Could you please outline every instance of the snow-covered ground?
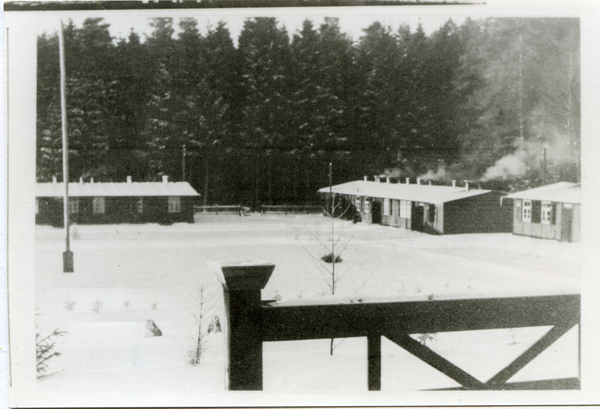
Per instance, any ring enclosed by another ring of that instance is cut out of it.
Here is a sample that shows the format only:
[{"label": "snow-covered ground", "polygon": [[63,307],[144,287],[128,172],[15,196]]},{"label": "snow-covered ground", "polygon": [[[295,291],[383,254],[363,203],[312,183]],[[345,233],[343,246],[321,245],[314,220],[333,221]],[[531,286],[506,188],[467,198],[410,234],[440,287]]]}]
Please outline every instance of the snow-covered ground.
[{"label": "snow-covered ground", "polygon": [[[50,375],[37,380],[40,391],[120,391],[185,392],[224,391],[224,334],[211,335],[199,366],[187,364],[198,329],[193,317],[197,312],[197,290],[205,285],[205,294],[216,297],[210,314],[223,315],[222,293],[206,261],[234,259],[266,260],[277,265],[263,293],[263,299],[294,299],[320,297],[330,292],[316,260],[326,253],[331,227],[327,219],[316,215],[252,215],[248,217],[228,216],[199,216],[195,224],[74,226],[72,245],[76,273],[62,274],[63,230],[45,226],[36,226],[36,287],[37,331],[44,336],[57,329],[68,333],[56,339],[56,350],[62,354],[48,361]],[[338,296],[369,295],[394,299],[419,295],[439,297],[463,295],[472,296],[491,294],[539,294],[580,292],[581,245],[502,234],[435,236],[388,227],[340,222],[335,228],[343,243],[350,241],[337,270],[344,275],[335,289]],[[329,355],[327,340],[268,343],[264,345],[264,390],[269,391],[367,391],[366,338],[340,340],[333,356]],[[484,382],[539,338],[548,328],[526,328],[437,334],[427,345]],[[454,387],[456,383],[384,338],[382,349],[382,391],[393,391]],[[510,381],[571,377],[578,376],[577,334],[576,327]],[[146,320],[153,320],[163,333],[161,337],[147,337]]]}]

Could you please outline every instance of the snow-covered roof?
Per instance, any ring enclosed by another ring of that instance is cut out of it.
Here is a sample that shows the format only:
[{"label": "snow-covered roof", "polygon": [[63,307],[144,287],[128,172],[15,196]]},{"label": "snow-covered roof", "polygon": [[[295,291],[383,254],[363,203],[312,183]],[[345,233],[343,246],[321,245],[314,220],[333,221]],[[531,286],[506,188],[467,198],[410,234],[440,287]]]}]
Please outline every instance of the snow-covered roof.
[{"label": "snow-covered roof", "polygon": [[[468,189],[465,187],[459,187],[430,185],[391,183],[359,180],[336,185],[331,188],[334,193],[341,194],[382,198],[386,198],[398,200],[407,200],[419,202],[434,203],[443,203],[481,195],[491,192],[491,190],[473,189]],[[329,193],[329,187],[320,188],[319,193]]]},{"label": "snow-covered roof", "polygon": [[[188,182],[138,182],[108,183],[83,183],[69,183],[69,196],[74,197],[132,197],[143,196],[147,197],[154,196],[199,196],[199,194],[192,188]],[[63,197],[65,188],[63,183],[36,183],[36,197]]]},{"label": "snow-covered roof", "polygon": [[504,197],[506,199],[521,199],[541,201],[546,201],[566,203],[572,203],[581,204],[581,189],[580,184],[568,182],[559,182],[554,184],[510,194]]}]

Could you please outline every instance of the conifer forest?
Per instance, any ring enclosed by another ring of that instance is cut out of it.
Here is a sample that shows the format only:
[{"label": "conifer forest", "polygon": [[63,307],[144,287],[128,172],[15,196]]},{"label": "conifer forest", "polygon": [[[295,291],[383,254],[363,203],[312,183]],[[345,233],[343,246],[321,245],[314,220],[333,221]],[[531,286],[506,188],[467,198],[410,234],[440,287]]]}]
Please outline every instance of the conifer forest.
[{"label": "conifer forest", "polygon": [[[562,18],[511,18],[467,19],[459,25],[450,20],[429,35],[421,27],[370,25],[355,42],[341,30],[338,18],[327,18],[318,24],[306,19],[301,29],[291,33],[273,17],[247,19],[235,42],[225,22],[203,29],[194,18],[150,18],[151,34],[141,35],[132,30],[127,38],[113,38],[108,21],[90,17],[80,26],[66,20],[64,30],[65,44],[70,181],[123,182],[129,174],[136,181],[157,181],[167,174],[171,181],[187,180],[201,195],[206,204],[239,204],[256,207],[262,204],[303,204],[317,201],[316,190],[329,184],[329,163],[333,163],[333,184],[382,175],[401,180],[420,177],[442,183],[458,180],[478,181],[484,187],[509,191],[561,181],[580,181],[580,44],[579,19]],[[38,37],[37,82],[37,182],[62,181],[62,154],[59,51],[58,33],[44,33]]]}]

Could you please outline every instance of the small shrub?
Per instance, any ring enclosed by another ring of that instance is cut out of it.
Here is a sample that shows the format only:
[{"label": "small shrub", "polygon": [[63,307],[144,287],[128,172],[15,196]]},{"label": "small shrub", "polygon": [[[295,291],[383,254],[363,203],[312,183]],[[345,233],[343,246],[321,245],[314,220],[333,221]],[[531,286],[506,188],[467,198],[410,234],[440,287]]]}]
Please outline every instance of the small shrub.
[{"label": "small shrub", "polygon": [[96,299],[92,305],[93,306],[93,310],[94,312],[99,313],[103,306],[103,302],[100,299]]},{"label": "small shrub", "polygon": [[[333,253],[329,253],[329,254],[322,256],[321,258],[324,262],[329,263],[333,263],[334,261],[334,257]],[[336,256],[335,257],[335,263],[340,263],[342,262],[342,258],[338,255]]]},{"label": "small shrub", "polygon": [[132,300],[130,299],[125,299],[123,303],[123,307],[127,309],[132,305]]},{"label": "small shrub", "polygon": [[75,302],[71,300],[66,300],[64,304],[64,308],[68,310],[68,311],[72,311],[74,307],[75,303]]},{"label": "small shrub", "polygon": [[47,361],[55,357],[61,356],[61,353],[55,351],[55,339],[60,336],[64,336],[67,332],[56,329],[51,333],[43,338],[39,333],[36,333],[36,367],[37,377],[48,376],[47,370],[48,366]]},{"label": "small shrub", "polygon": [[426,333],[424,334],[420,334],[417,336],[417,340],[422,344],[425,346],[426,346],[428,341],[436,341],[436,339],[437,333]]},{"label": "small shrub", "polygon": [[150,304],[151,309],[156,310],[157,308],[157,302],[155,301],[151,303]]}]

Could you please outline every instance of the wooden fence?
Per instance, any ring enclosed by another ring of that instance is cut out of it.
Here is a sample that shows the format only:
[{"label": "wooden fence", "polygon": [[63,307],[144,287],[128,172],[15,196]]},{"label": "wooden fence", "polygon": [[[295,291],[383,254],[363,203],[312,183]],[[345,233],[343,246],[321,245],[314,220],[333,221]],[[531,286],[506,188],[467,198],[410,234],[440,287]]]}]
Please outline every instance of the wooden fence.
[{"label": "wooden fence", "polygon": [[316,214],[323,213],[324,209],[323,206],[317,205],[261,205],[261,214],[269,213],[284,214]]},{"label": "wooden fence", "polygon": [[250,208],[239,205],[213,205],[209,206],[194,206],[194,214],[206,214],[210,215],[229,214],[238,214],[241,216],[246,215],[250,210]]},{"label": "wooden fence", "polygon": [[[381,338],[385,337],[462,385],[460,389],[477,390],[529,389],[579,389],[579,378],[572,378],[524,383],[506,383],[509,379],[569,330],[580,323],[580,294],[514,297],[444,299],[409,301],[404,300],[380,302],[358,299],[337,300],[332,303],[297,300],[293,303],[277,302],[262,302],[261,289],[265,287],[275,266],[264,263],[212,263],[211,268],[223,286],[227,313],[228,390],[262,390],[262,342],[360,337],[367,337],[368,361],[368,390],[375,391],[381,390]],[[412,338],[410,334],[530,327],[553,326],[550,330],[521,355],[486,382],[482,382]]]}]

